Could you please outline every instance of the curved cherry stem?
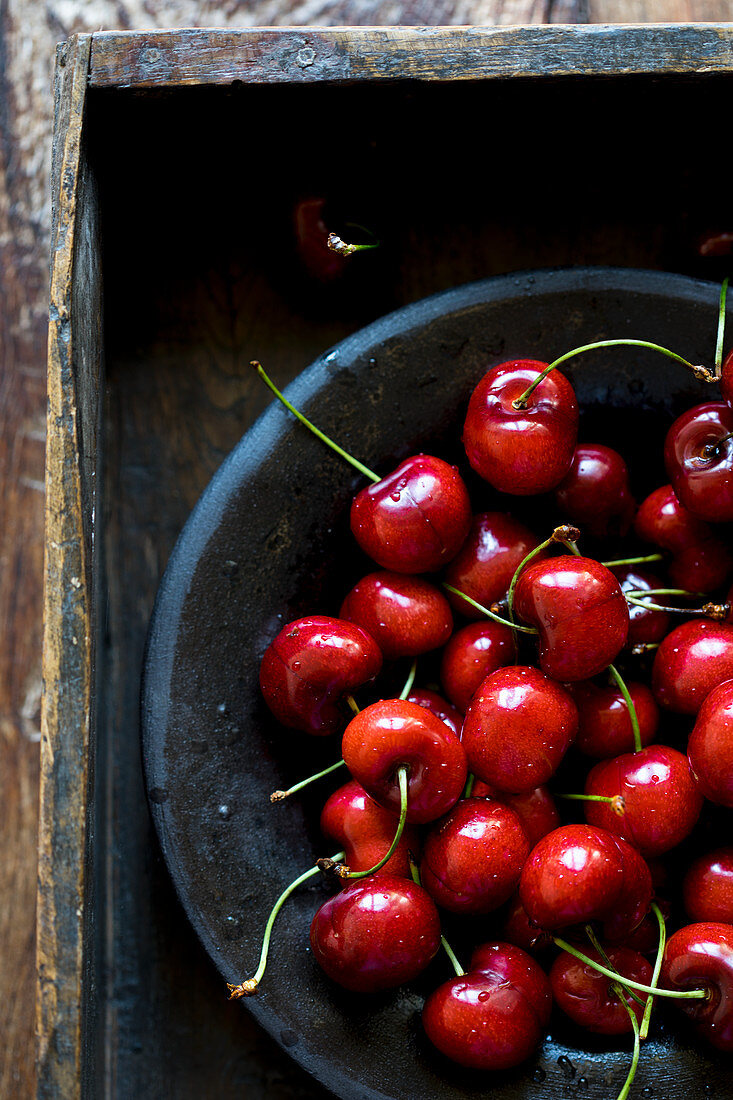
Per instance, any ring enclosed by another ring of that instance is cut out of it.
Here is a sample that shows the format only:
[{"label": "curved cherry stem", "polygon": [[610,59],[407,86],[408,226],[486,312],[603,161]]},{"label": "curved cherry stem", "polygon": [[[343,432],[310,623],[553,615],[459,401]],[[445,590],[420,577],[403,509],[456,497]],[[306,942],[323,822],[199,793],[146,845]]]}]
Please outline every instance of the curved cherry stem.
[{"label": "curved cherry stem", "polygon": [[608,568],[619,567],[629,565],[642,564],[662,561],[664,556],[660,553],[655,553],[644,556],[632,557],[622,559],[602,562],[601,564]]},{"label": "curved cherry stem", "polygon": [[551,371],[570,359],[584,352],[600,348],[619,346],[627,346],[640,347],[659,352],[690,369],[698,379],[709,382],[715,381],[715,376],[704,366],[697,364],[693,364],[678,354],[660,345],[648,341],[629,339],[616,339],[594,342],[574,349],[556,359],[544,369],[521,396],[512,402],[513,408],[518,411],[526,407],[527,401],[536,388]]},{"label": "curved cherry stem", "polygon": [[[284,903],[297,888],[307,881],[321,872],[321,867],[315,865],[302,874],[286,887],[275,903],[270,913],[264,932],[259,964],[253,977],[237,984],[227,983],[230,1001],[255,994],[266,970],[267,961],[271,936],[274,923]],[[332,862],[338,864],[346,854],[342,851],[331,857]]]},{"label": "curved cherry stem", "polygon": [[417,666],[417,657],[412,662],[411,668],[404,686],[400,694],[399,699],[405,701],[413,686],[416,674]]},{"label": "curved cherry stem", "polygon": [[[656,987],[658,983],[666,944],[666,925],[664,916],[656,902],[652,902],[651,908],[657,919],[659,926],[659,943],[651,983],[652,987]],[[641,1024],[640,1037],[643,1041],[647,1038],[654,999],[654,995],[650,995],[647,1001]]]},{"label": "curved cherry stem", "polygon": [[499,616],[458,589],[446,582],[442,582],[442,587],[465,600],[470,605],[492,620],[500,624],[524,633],[535,635],[539,633],[536,628],[515,624]]},{"label": "curved cherry stem", "polygon": [[259,362],[254,359],[250,364],[282,404],[302,423],[323,442],[338,454],[354,468],[374,483],[377,483],[382,480],[379,476],[352,456],[326,435],[289,402],[271,380]]},{"label": "curved cherry stem", "polygon": [[708,998],[708,991],[703,989],[697,990],[669,990],[648,986],[634,981],[626,977],[619,978],[618,974],[582,953],[562,938],[553,935],[553,942],[560,948],[613,981],[619,982],[624,988],[633,989],[643,993],[666,997],[671,999],[700,1000]]},{"label": "curved cherry stem", "polygon": [[718,321],[715,356],[715,370],[716,378],[720,379],[722,366],[724,335],[725,329],[725,313],[727,292],[729,280],[727,275],[722,282],[720,293]]},{"label": "curved cherry stem", "polygon": [[[620,980],[624,978],[611,961],[605,950],[596,936],[590,924],[586,924],[585,929],[586,933],[592,944],[606,966],[617,974]],[[632,990],[628,990],[627,994],[635,1000],[639,1004],[644,1007],[648,999],[642,999],[637,993]]]},{"label": "curved cherry stem", "polygon": [[[645,608],[669,614],[683,614],[710,618],[721,621],[726,617],[730,610],[730,604],[717,604],[710,601],[699,608],[690,608],[667,606],[639,599],[626,592],[625,596],[628,603]],[[650,591],[647,595],[652,595]]]},{"label": "curved cherry stem", "polygon": [[634,742],[634,751],[639,752],[642,748],[642,744],[639,723],[635,706],[624,680],[614,665],[610,664],[608,669],[616,683],[626,703],[629,713],[632,727]]},{"label": "curved cherry stem", "polygon": [[399,767],[397,772],[400,794],[400,816],[394,838],[386,854],[370,869],[357,872],[348,871],[340,877],[351,879],[358,879],[366,877],[379,871],[389,860],[395,852],[403,833],[407,815],[408,791],[408,768],[405,764]]},{"label": "curved cherry stem", "polygon": [[[460,977],[464,976],[466,972],[462,967],[458,959],[444,935],[441,934],[440,942],[454,969],[456,976]],[[416,885],[421,886],[421,880],[418,867],[411,854],[409,862],[411,876],[413,881]]]},{"label": "curved cherry stem", "polygon": [[[631,1065],[623,1087],[618,1095],[617,1100],[627,1100],[633,1082],[637,1071],[640,1055],[640,1030],[636,1015],[631,1007],[627,1002],[623,995],[623,991],[620,983],[614,982],[613,987],[619,999],[626,1009],[630,1018],[634,1034],[634,1045]],[[651,1003],[651,997],[647,1003]]]},{"label": "curved cherry stem", "polygon": [[275,790],[270,796],[270,802],[275,803],[283,801],[292,795],[314,782],[332,773],[345,764],[344,759],[340,760],[319,772],[312,775],[300,781],[286,790]]}]

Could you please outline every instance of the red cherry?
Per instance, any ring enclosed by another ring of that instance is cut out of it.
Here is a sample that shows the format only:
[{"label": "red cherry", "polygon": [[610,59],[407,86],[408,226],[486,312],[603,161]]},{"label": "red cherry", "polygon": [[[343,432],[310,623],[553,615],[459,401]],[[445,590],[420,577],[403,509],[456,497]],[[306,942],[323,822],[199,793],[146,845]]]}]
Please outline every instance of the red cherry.
[{"label": "red cherry", "polygon": [[635,753],[628,753],[611,760],[603,760],[592,769],[586,779],[585,794],[620,799],[618,807],[605,802],[590,801],[583,803],[588,824],[602,827],[624,838],[646,856],[658,856],[673,848],[690,834],[701,812],[703,801],[691,774],[687,757],[673,748],[662,745],[654,745]]},{"label": "red cherry", "polygon": [[464,715],[451,705],[436,692],[426,689],[413,689],[407,697],[407,701],[414,703],[428,710],[448,726],[451,731],[460,739]]},{"label": "red cherry", "polygon": [[[592,1033],[607,1035],[620,1035],[632,1031],[632,1023],[628,1012],[608,978],[573,956],[563,952],[554,962],[549,975],[553,997],[558,1006],[576,1023]],[[612,968],[630,980],[649,986],[653,975],[652,967],[638,952],[624,947],[609,947],[606,954]],[[645,1008],[627,993],[624,999],[640,1025]],[[603,965],[609,965],[595,950],[588,950],[588,957]]]},{"label": "red cherry", "polygon": [[[671,616],[666,612],[650,610],[635,604],[629,604],[629,630],[627,642],[629,646],[641,643],[658,643],[668,632],[671,625]],[[654,574],[631,567],[616,567],[613,571],[619,582],[624,593],[634,592],[642,593],[666,587],[665,582]],[[639,599],[644,599],[653,604],[660,602],[660,597],[639,595]]]},{"label": "red cherry", "polygon": [[439,589],[422,578],[384,571],[370,574],[360,580],[346,596],[339,613],[341,618],[356,623],[374,638],[386,659],[395,659],[406,656],[417,656],[444,645],[451,636],[453,621],[448,601]]},{"label": "red cherry", "polygon": [[540,1041],[549,1020],[552,1001],[548,979],[540,967],[527,953],[509,943],[484,944],[475,951],[469,972],[442,985],[428,997],[423,1010],[423,1023],[427,1036],[436,1048],[459,1065],[486,1070],[500,1070],[515,1066],[530,1056]]},{"label": "red cherry", "polygon": [[629,626],[628,606],[618,581],[607,567],[592,559],[567,555],[529,563],[521,573],[515,589],[514,607],[519,617],[538,628],[540,645],[539,656],[540,666],[547,675],[561,681],[587,680],[611,664],[626,642]]},{"label": "red cherry", "polygon": [[678,1001],[677,1005],[693,1019],[697,1033],[718,1049],[733,1052],[733,926],[725,923],[704,922],[686,926],[675,933],[667,942],[662,969],[662,979],[664,988],[679,990],[705,989],[708,995],[705,999]]},{"label": "red cherry", "polygon": [[724,522],[733,520],[733,439],[729,438],[733,433],[733,408],[725,402],[707,402],[686,411],[674,423],[667,434],[664,451],[665,466],[675,492],[681,503],[696,516],[712,522]]},{"label": "red cherry", "polygon": [[[539,540],[526,526],[506,513],[486,512],[474,516],[469,534],[460,550],[446,570],[445,579],[451,585],[486,607],[505,598],[513,575],[528,553],[538,545]],[[449,593],[448,597],[454,609],[470,619],[478,619],[482,614],[454,593]]]},{"label": "red cherry", "polygon": [[[634,738],[629,709],[620,690],[614,686],[598,686],[591,681],[581,681],[567,686],[578,708],[579,722],[575,743],[576,747],[587,756],[600,759],[610,758],[634,750]],[[641,742],[644,746],[654,741],[659,719],[659,710],[650,689],[641,683],[627,682],[627,688],[634,704],[639,724]]]},{"label": "red cherry", "polygon": [[640,854],[624,840],[600,828],[580,825],[567,825],[549,834],[535,846],[523,868],[519,886],[520,897],[529,918],[542,929],[552,931],[595,920],[602,922],[604,938],[619,943],[639,924],[649,909],[653,893],[650,871]]},{"label": "red cherry", "polygon": [[439,458],[420,453],[403,461],[389,474],[376,483],[361,489],[352,503],[350,520],[352,533],[363,550],[385,569],[408,574],[436,571],[453,558],[460,548],[470,528],[471,510],[467,489],[456,468]]},{"label": "red cherry", "polygon": [[[321,812],[320,829],[326,839],[332,840],[345,851],[344,862],[352,872],[364,871],[374,866],[389,849],[395,834],[395,817],[392,812],[378,805],[355,780],[351,780],[332,794],[326,802]],[[417,830],[408,826],[404,831],[393,856],[376,874],[410,878],[410,852],[417,855],[421,847]]]},{"label": "red cherry", "polygon": [[488,784],[480,780],[475,780],[472,792],[473,797],[496,799],[512,809],[517,814],[532,848],[545,835],[561,825],[560,817],[554,799],[546,786],[542,785],[528,792],[520,794],[510,794],[497,792]]},{"label": "red cherry", "polygon": [[621,455],[611,448],[598,444],[582,444],[575,448],[570,469],[555,490],[555,500],[562,516],[573,521],[588,535],[600,539],[612,536],[624,536],[628,531],[636,510],[636,503],[630,491],[628,469]]},{"label": "red cherry", "polygon": [[700,856],[692,863],[683,880],[684,906],[691,920],[697,922],[720,922],[733,925],[733,847],[723,847]]},{"label": "red cherry", "polygon": [[705,797],[716,803],[733,809],[733,679],[729,679],[710,691],[702,705],[688,743],[688,756],[691,770],[699,789]]},{"label": "red cherry", "polygon": [[723,399],[729,404],[733,404],[733,350],[731,350],[723,360],[721,371],[720,386]]},{"label": "red cherry", "polygon": [[325,616],[310,616],[291,622],[284,627],[265,651],[260,668],[260,687],[270,710],[283,725],[317,735],[329,735],[343,725],[344,719],[340,704],[342,698],[376,677],[382,667],[382,654],[373,639],[361,628],[345,621]]},{"label": "red cherry", "polygon": [[656,699],[664,707],[677,713],[696,714],[707,696],[721,682],[733,677],[733,625],[706,620],[693,620],[677,627],[663,640],[655,655],[652,671],[652,688]]},{"label": "red cherry", "polygon": [[479,623],[472,623],[456,632],[445,647],[440,670],[441,683],[448,697],[461,712],[465,713],[478,687],[487,676],[500,668],[514,662],[515,654],[512,632],[508,627],[489,620]]},{"label": "red cherry", "polygon": [[498,670],[486,678],[476,693],[464,721],[462,739],[472,773],[498,791],[515,794],[531,791],[547,781],[557,768],[577,730],[577,710],[568,691],[532,667],[510,666]]},{"label": "red cherry", "polygon": [[545,492],[556,487],[570,469],[577,436],[578,408],[574,389],[557,369],[547,376],[527,400],[526,407],[517,409],[514,404],[548,364],[532,360],[517,360],[498,365],[489,370],[476,387],[471,396],[464,428],[463,441],[470,464],[476,472],[498,490],[516,495],[532,495]]},{"label": "red cherry", "polygon": [[315,959],[331,979],[352,992],[373,992],[393,988],[416,977],[434,957],[440,945],[440,922],[436,907],[427,892],[413,882],[396,876],[374,875],[353,882],[323,904],[316,913],[311,926],[310,941]]},{"label": "red cherry", "polygon": [[325,283],[333,282],[343,274],[346,262],[345,258],[330,250],[327,243],[329,231],[323,219],[323,214],[326,203],[323,198],[309,197],[299,201],[294,208],[293,217],[298,255],[309,275]]},{"label": "red cherry", "polygon": [[400,801],[397,773],[401,765],[408,768],[408,803],[407,820],[414,823],[425,823],[445,814],[459,798],[465,785],[467,773],[466,755],[462,744],[443,721],[421,706],[402,700],[382,700],[367,707],[354,717],[345,730],[342,745],[342,756],[349,770],[375,800],[395,813],[399,811]]},{"label": "red cherry", "polygon": [[640,506],[634,524],[636,535],[674,554],[669,570],[669,575],[675,585],[690,591],[711,592],[722,585],[733,569],[733,556],[726,545],[708,524],[693,514],[680,503],[671,485],[665,485],[651,493]]},{"label": "red cherry", "polygon": [[530,844],[517,815],[507,805],[479,798],[461,800],[431,831],[425,840],[420,868],[421,883],[439,906],[457,913],[487,913],[496,909],[506,901],[516,888],[522,866],[530,851]]},{"label": "red cherry", "polygon": [[509,901],[501,928],[503,940],[515,945],[532,954],[542,952],[551,946],[554,942],[550,933],[543,931],[539,927],[529,920],[517,890]]}]

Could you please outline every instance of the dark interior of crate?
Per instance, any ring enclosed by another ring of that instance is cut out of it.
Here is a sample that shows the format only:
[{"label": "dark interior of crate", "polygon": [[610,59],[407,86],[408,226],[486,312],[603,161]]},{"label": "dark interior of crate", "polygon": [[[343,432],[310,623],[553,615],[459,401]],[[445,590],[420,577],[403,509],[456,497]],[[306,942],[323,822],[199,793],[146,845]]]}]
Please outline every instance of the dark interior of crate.
[{"label": "dark interior of crate", "polygon": [[[98,687],[100,723],[95,800],[96,873],[100,903],[94,922],[96,999],[87,1042],[95,1062],[90,1085],[118,1096],[315,1097],[324,1095],[246,1016],[226,1003],[221,981],[176,903],[149,819],[141,774],[138,723],[139,680],[146,629],[158,582],[177,536],[199,494],[230,449],[271,399],[247,365],[256,356],[283,385],[332,344],[383,313],[433,292],[491,274],[560,265],[599,264],[658,268],[717,279],[727,261],[700,257],[699,239],[708,232],[732,231],[729,197],[720,165],[722,102],[730,84],[726,77],[576,78],[561,80],[322,86],[238,86],[154,92],[92,91],[86,142],[100,189],[105,307],[104,571],[107,605]],[[338,280],[321,283],[308,274],[295,247],[293,209],[307,197],[323,198],[329,226],[348,236],[365,227],[382,242],[380,249],[353,257]],[[563,1095],[565,1067],[558,1067],[556,1081],[537,1088],[537,1095]]]}]

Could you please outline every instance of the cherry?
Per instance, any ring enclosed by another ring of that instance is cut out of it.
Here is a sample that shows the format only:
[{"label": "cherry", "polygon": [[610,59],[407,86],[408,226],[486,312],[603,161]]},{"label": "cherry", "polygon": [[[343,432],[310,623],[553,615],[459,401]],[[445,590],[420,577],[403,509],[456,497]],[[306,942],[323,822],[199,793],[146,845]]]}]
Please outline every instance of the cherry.
[{"label": "cherry", "polygon": [[585,557],[561,556],[529,563],[521,572],[516,586],[514,607],[519,617],[537,627],[539,634],[539,662],[543,672],[557,680],[572,681],[589,679],[610,665],[626,642],[629,626],[628,607],[617,578],[601,563]]},{"label": "cherry", "polygon": [[444,649],[440,671],[441,683],[450,700],[464,714],[478,687],[487,676],[500,668],[514,662],[515,652],[511,629],[493,621],[468,624],[454,634]]},{"label": "cherry", "polygon": [[562,515],[570,519],[592,537],[600,539],[612,536],[624,536],[628,531],[636,510],[636,503],[630,491],[628,469],[621,455],[611,448],[598,444],[582,444],[575,448],[570,469],[555,490],[555,500]]},{"label": "cherry", "polygon": [[601,827],[624,838],[646,856],[658,856],[673,848],[690,834],[701,812],[703,800],[694,782],[686,756],[674,749],[663,745],[653,745],[640,751],[601,761],[589,772],[585,787],[585,795],[615,800],[609,801],[588,801],[583,805],[588,824]]},{"label": "cherry", "polygon": [[384,571],[372,573],[358,581],[344,599],[339,613],[341,618],[355,623],[367,631],[376,642],[386,659],[420,655],[445,644],[452,634],[453,622],[448,601],[440,590],[422,578]]},{"label": "cherry", "polygon": [[453,912],[479,914],[491,912],[504,903],[516,888],[522,866],[530,851],[530,843],[516,814],[505,804],[480,798],[469,798],[461,801],[432,829],[425,840],[420,868],[421,883],[438,905]]},{"label": "cherry", "polygon": [[[488,607],[505,598],[514,573],[529,552],[537,546],[539,540],[527,527],[506,513],[487,512],[474,515],[469,533],[463,545],[446,570],[445,578],[448,583],[481,604]],[[454,609],[470,619],[478,619],[481,613],[459,596],[451,592],[448,597]]]},{"label": "cherry", "polygon": [[664,987],[673,990],[691,990],[704,989],[707,994],[706,998],[680,1001],[680,1006],[693,1020],[696,1031],[716,1048],[725,1051],[733,1051],[733,926],[725,923],[705,922],[685,926],[674,934],[667,943],[663,961],[662,974]]},{"label": "cherry", "polygon": [[501,928],[503,938],[508,942],[515,945],[532,954],[544,951],[553,944],[553,939],[551,934],[542,930],[529,919],[517,891],[509,901]]},{"label": "cherry", "polygon": [[733,925],[733,847],[723,847],[700,856],[691,864],[683,880],[683,894],[685,910],[693,922],[720,922]]},{"label": "cherry", "polygon": [[533,360],[515,360],[495,366],[486,373],[471,394],[464,429],[463,440],[469,462],[475,471],[498,490],[516,495],[535,495],[555,488],[570,469],[577,436],[578,408],[575,392],[565,376],[556,370],[543,381],[521,407],[517,407],[526,390],[547,365]]},{"label": "cherry", "polygon": [[[634,734],[629,709],[621,691],[616,686],[598,686],[591,681],[580,681],[567,686],[577,706],[579,719],[578,730],[575,740],[576,747],[587,756],[600,759],[609,758],[634,749]],[[641,745],[645,746],[653,741],[658,726],[659,714],[658,708],[650,689],[641,683],[629,682],[627,686],[634,705],[639,725]]]},{"label": "cherry", "polygon": [[696,714],[707,696],[721,682],[733,677],[733,625],[705,620],[694,620],[676,627],[661,643],[655,655],[652,671],[652,688],[656,699],[664,707],[677,713]]},{"label": "cherry", "polygon": [[675,584],[689,591],[711,592],[723,584],[733,569],[733,556],[724,542],[709,524],[693,514],[680,503],[671,485],[665,485],[651,493],[640,505],[634,524],[636,535],[670,552],[674,556],[669,568],[669,576]]},{"label": "cherry", "polygon": [[315,959],[330,978],[348,990],[359,992],[374,992],[392,988],[412,979],[424,969],[436,954],[440,945],[440,920],[434,903],[425,890],[410,880],[391,875],[372,875],[349,884],[320,907],[313,918],[310,934],[310,942]]},{"label": "cherry", "polygon": [[473,797],[496,799],[512,809],[517,814],[532,848],[545,835],[561,825],[560,817],[554,799],[546,786],[542,785],[525,793],[519,794],[508,794],[495,791],[491,785],[476,779],[472,791]]},{"label": "cherry", "polygon": [[497,791],[513,794],[532,791],[550,778],[560,763],[577,730],[577,709],[567,691],[535,668],[520,666],[511,666],[497,670],[486,678],[475,694],[464,721],[462,739],[472,773]]},{"label": "cherry", "polygon": [[460,1065],[485,1070],[499,1070],[513,1067],[529,1057],[540,1041],[550,1016],[552,1000],[548,979],[534,959],[517,947],[504,943],[486,943],[475,950],[468,973],[443,984],[427,998],[423,1011],[423,1025],[428,1038],[438,1050]]},{"label": "cherry", "polygon": [[464,715],[451,705],[436,692],[428,689],[413,689],[407,696],[407,701],[425,708],[447,725],[456,737],[460,739]]},{"label": "cherry", "polygon": [[323,218],[326,203],[324,198],[310,197],[300,200],[294,208],[293,217],[298,254],[308,274],[322,282],[328,283],[338,279],[344,273],[345,259],[328,248],[328,229]]},{"label": "cherry", "polygon": [[398,769],[405,765],[408,770],[408,822],[423,823],[434,820],[449,810],[459,798],[465,785],[467,773],[466,755],[463,746],[447,725],[424,707],[402,700],[382,700],[367,707],[354,717],[345,730],[342,745],[343,759],[352,774],[378,803],[397,813],[400,803],[397,778]]},{"label": "cherry", "polygon": [[[629,605],[629,630],[627,644],[631,646],[638,644],[658,643],[668,633],[671,623],[670,615],[663,611],[651,610],[636,603]],[[647,597],[643,593],[664,589],[664,580],[651,573],[632,567],[621,567],[613,570],[625,595],[629,593],[636,593],[640,599],[652,604],[659,603],[659,598],[654,595]]]},{"label": "cherry", "polygon": [[[395,817],[393,813],[377,804],[357,781],[351,780],[336,791],[328,798],[321,812],[320,827],[322,834],[342,847],[344,851],[344,861],[352,871],[363,871],[372,868],[390,847],[395,833]],[[421,848],[417,829],[407,827],[400,838],[397,849],[390,859],[376,874],[410,878],[410,852],[417,854]]]},{"label": "cherry", "polygon": [[729,404],[733,404],[733,348],[723,360],[722,364],[720,382],[721,393],[724,400]]},{"label": "cherry", "polygon": [[559,828],[542,839],[532,851],[522,871],[519,890],[521,900],[529,919],[544,930],[553,931],[595,920],[602,922],[604,938],[612,942],[621,942],[643,919],[651,903],[653,890],[650,872],[641,855],[624,840],[601,828],[581,825],[568,825]]},{"label": "cherry", "polygon": [[675,492],[681,503],[696,516],[712,522],[733,521],[733,408],[725,402],[707,402],[686,411],[672,425],[665,440],[664,457],[666,469]]},{"label": "cherry", "polygon": [[710,691],[702,705],[688,743],[688,757],[693,776],[702,794],[714,802],[733,809],[733,679],[729,679]]},{"label": "cherry", "polygon": [[[554,1002],[578,1025],[593,1033],[607,1035],[619,1035],[631,1032],[633,1026],[627,1009],[621,1001],[618,991],[606,976],[567,953],[562,953],[553,963],[549,975]],[[646,985],[650,984],[653,972],[650,964],[638,952],[625,947],[609,947],[606,954],[611,966],[623,976]],[[641,1004],[627,992],[624,996],[624,1000],[641,1025],[645,1002]],[[605,961],[597,951],[589,951],[589,957],[598,962]]]},{"label": "cherry", "polygon": [[375,678],[382,666],[382,655],[375,641],[360,627],[339,619],[317,615],[295,620],[284,627],[265,651],[260,668],[260,686],[267,705],[278,720],[286,726],[317,735],[327,735],[336,731],[344,722],[340,703],[343,698]]}]

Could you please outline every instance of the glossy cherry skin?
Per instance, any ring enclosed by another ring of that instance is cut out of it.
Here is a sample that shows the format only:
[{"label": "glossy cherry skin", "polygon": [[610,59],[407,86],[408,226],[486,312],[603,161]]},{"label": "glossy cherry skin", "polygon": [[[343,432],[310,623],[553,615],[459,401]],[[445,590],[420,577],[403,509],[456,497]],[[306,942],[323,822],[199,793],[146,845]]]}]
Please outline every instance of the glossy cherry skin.
[{"label": "glossy cherry skin", "polygon": [[427,892],[410,880],[395,876],[373,875],[353,882],[323,904],[315,914],[310,931],[310,942],[315,959],[330,978],[348,990],[359,992],[375,992],[395,987],[416,977],[428,964],[439,950],[441,933],[438,912]]},{"label": "glossy cherry skin", "polygon": [[704,796],[714,802],[733,809],[733,679],[729,679],[712,690],[703,703],[688,742],[688,757],[693,776],[699,789]]},{"label": "glossy cherry skin", "polygon": [[470,465],[481,477],[500,491],[521,496],[538,494],[554,489],[570,469],[577,437],[578,407],[574,388],[558,370],[552,371],[535,389],[522,410],[514,408],[513,401],[518,400],[547,364],[532,360],[517,360],[498,365],[489,370],[472,392],[463,433],[463,442]]},{"label": "glossy cherry skin", "polygon": [[441,682],[448,697],[458,710],[465,713],[477,689],[486,677],[500,668],[513,663],[516,659],[511,629],[490,620],[471,624],[457,631],[451,638],[444,649],[440,671]]},{"label": "glossy cherry skin", "polygon": [[[669,631],[672,624],[671,616],[667,612],[649,610],[636,604],[628,604],[629,619],[629,629],[627,643],[630,646],[640,643],[658,643]],[[650,603],[664,603],[664,598],[658,596],[644,597],[643,593],[668,587],[667,583],[661,578],[653,574],[631,567],[618,567],[612,570],[619,582],[624,593],[632,592],[641,593],[638,598],[645,599]]]},{"label": "glossy cherry skin", "polygon": [[462,740],[468,759],[470,771],[497,791],[512,794],[528,792],[545,783],[554,773],[573,739],[577,729],[577,710],[568,691],[533,667],[508,666],[493,673],[486,678],[475,694],[464,721]]},{"label": "glossy cherry skin", "polygon": [[723,847],[700,856],[692,863],[683,880],[683,894],[685,910],[693,922],[720,922],[733,925],[733,847]]},{"label": "glossy cherry skin", "polygon": [[599,539],[614,536],[623,536],[628,532],[636,510],[636,503],[630,491],[628,469],[621,455],[611,448],[598,444],[579,444],[575,449],[570,469],[555,490],[555,500],[562,516],[572,521],[586,534]]},{"label": "glossy cherry skin", "polygon": [[704,1000],[679,1000],[674,1003],[689,1015],[694,1022],[696,1032],[715,1047],[726,1052],[733,1051],[733,925],[715,922],[704,922],[684,926],[667,941],[661,974],[663,987],[670,989],[706,989],[710,995]]},{"label": "glossy cherry skin", "polygon": [[687,757],[673,748],[662,745],[653,745],[634,753],[628,753],[610,760],[603,760],[592,769],[586,780],[585,793],[621,799],[618,809],[607,803],[588,801],[583,804],[586,818],[589,824],[601,827],[624,838],[646,857],[658,856],[672,849],[689,835],[697,821],[704,803],[691,774]]},{"label": "glossy cherry skin", "polygon": [[566,825],[549,834],[535,846],[523,868],[519,886],[520,897],[529,919],[544,930],[555,931],[596,920],[602,922],[604,938],[615,943],[621,942],[642,920],[649,909],[653,894],[651,874],[641,855],[624,840],[600,828],[581,825]]},{"label": "glossy cherry skin", "polygon": [[[587,756],[598,759],[610,758],[634,750],[634,738],[629,709],[620,690],[614,686],[599,686],[591,681],[582,681],[567,686],[578,708],[579,721],[575,744],[578,749]],[[627,688],[634,704],[639,724],[642,745],[646,746],[654,740],[659,720],[659,711],[651,690],[644,684],[628,681]]]},{"label": "glossy cherry skin", "polygon": [[460,739],[463,720],[463,714],[453,707],[441,696],[432,690],[420,688],[412,690],[407,697],[407,701],[414,703],[428,710],[448,726],[451,731]]},{"label": "glossy cherry skin", "polygon": [[652,687],[655,697],[662,707],[683,714],[697,714],[709,693],[722,682],[733,677],[733,625],[706,620],[692,620],[677,627],[663,640],[655,655],[652,671]]},{"label": "glossy cherry skin", "polygon": [[350,772],[376,801],[395,813],[399,813],[400,801],[397,773],[401,765],[408,767],[408,805],[407,820],[414,823],[426,823],[443,815],[454,805],[462,793],[467,777],[466,755],[462,744],[445,723],[425,708],[413,703],[397,699],[380,701],[367,707],[354,717],[345,730],[342,743],[342,756]]},{"label": "glossy cherry skin", "polygon": [[[596,1034],[619,1035],[632,1031],[632,1024],[627,1010],[607,977],[567,953],[562,953],[553,963],[549,975],[554,1001],[573,1021],[586,1030]],[[609,947],[606,953],[614,969],[630,980],[649,986],[653,975],[652,966],[638,952],[625,947]],[[627,993],[624,999],[640,1025],[645,1008]],[[595,950],[588,948],[584,953],[603,965],[608,965]]]},{"label": "glossy cherry skin", "polygon": [[542,1038],[550,1016],[552,1001],[549,981],[537,963],[521,949],[507,943],[489,943],[476,948],[468,973],[443,984],[427,998],[423,1011],[423,1027],[434,1046],[453,1061],[464,1066],[486,1070],[501,1070],[515,1066],[530,1056]]},{"label": "glossy cherry skin", "polygon": [[437,571],[455,556],[469,531],[471,520],[471,507],[467,489],[456,468],[439,458],[420,454],[406,459],[380,481],[361,490],[352,503],[350,519],[352,533],[364,552],[386,570],[409,574]]},{"label": "glossy cherry skin", "polygon": [[566,682],[589,679],[612,663],[626,642],[629,628],[628,606],[618,581],[611,571],[600,563],[589,558],[566,555],[530,563],[521,573],[515,590],[514,609],[519,617],[539,629],[539,662],[543,672],[554,679]]},{"label": "glossy cherry skin", "polygon": [[696,516],[711,522],[725,522],[733,520],[733,439],[726,439],[733,431],[733,408],[725,402],[707,402],[686,411],[672,425],[665,440],[664,459],[667,472],[674,490],[681,503]]},{"label": "glossy cherry skin", "polygon": [[712,592],[724,583],[733,570],[733,556],[725,543],[709,524],[693,514],[680,503],[671,485],[664,485],[650,494],[640,505],[634,524],[635,532],[640,538],[670,552],[674,557],[667,571],[675,586],[691,591]]},{"label": "glossy cherry skin", "polygon": [[517,946],[531,954],[538,954],[549,948],[554,942],[551,934],[541,929],[531,921],[527,915],[517,890],[509,901],[501,927],[502,938],[508,942]]},{"label": "glossy cherry skin", "polygon": [[439,906],[452,912],[476,914],[492,912],[505,902],[516,888],[522,866],[530,851],[530,844],[517,815],[503,803],[479,798],[468,798],[460,801],[428,834],[424,843],[420,874],[421,883]]},{"label": "glossy cherry skin", "polygon": [[508,794],[495,791],[490,785],[480,780],[475,780],[472,792],[473,797],[495,799],[512,809],[518,817],[532,848],[544,836],[560,826],[561,821],[554,799],[546,786],[542,785],[530,791],[520,794]]},{"label": "glossy cherry skin", "polygon": [[[354,872],[369,870],[378,862],[391,846],[396,830],[396,819],[394,814],[376,803],[356,780],[351,780],[332,794],[325,803],[320,816],[320,828],[324,837],[345,851],[344,863]],[[393,857],[375,874],[411,878],[409,852],[417,856],[420,850],[420,841],[417,829],[406,825]]]},{"label": "glossy cherry skin", "polygon": [[422,578],[386,571],[372,573],[361,579],[345,597],[339,613],[341,618],[361,626],[377,643],[385,659],[416,656],[443,646],[452,635],[453,619],[448,601],[438,588]]},{"label": "glossy cherry skin", "polygon": [[[451,585],[486,607],[506,597],[514,573],[529,552],[538,545],[539,540],[526,526],[506,513],[487,512],[474,515],[469,533],[463,545],[446,570],[445,579]],[[449,592],[448,597],[454,609],[471,620],[481,619],[481,613],[455,594]]]},{"label": "glossy cherry skin", "polygon": [[310,616],[291,622],[284,627],[265,651],[260,668],[260,687],[270,710],[283,725],[317,735],[329,735],[344,724],[344,713],[340,704],[343,697],[374,679],[382,667],[382,655],[376,643],[363,629],[349,622],[325,616]]}]

